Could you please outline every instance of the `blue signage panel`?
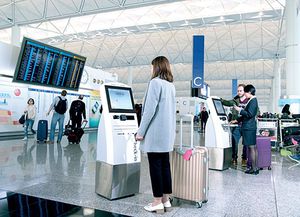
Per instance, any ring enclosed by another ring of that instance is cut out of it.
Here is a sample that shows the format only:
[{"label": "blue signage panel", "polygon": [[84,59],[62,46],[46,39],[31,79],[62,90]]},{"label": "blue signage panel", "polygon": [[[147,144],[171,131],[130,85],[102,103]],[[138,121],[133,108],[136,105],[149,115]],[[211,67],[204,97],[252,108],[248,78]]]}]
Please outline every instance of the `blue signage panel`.
[{"label": "blue signage panel", "polygon": [[238,89],[237,79],[232,79],[232,97],[234,98],[237,94],[237,87]]},{"label": "blue signage panel", "polygon": [[197,36],[193,36],[193,67],[192,74],[193,72],[192,81],[192,88],[202,88],[204,81],[204,36],[202,35],[195,35]]}]

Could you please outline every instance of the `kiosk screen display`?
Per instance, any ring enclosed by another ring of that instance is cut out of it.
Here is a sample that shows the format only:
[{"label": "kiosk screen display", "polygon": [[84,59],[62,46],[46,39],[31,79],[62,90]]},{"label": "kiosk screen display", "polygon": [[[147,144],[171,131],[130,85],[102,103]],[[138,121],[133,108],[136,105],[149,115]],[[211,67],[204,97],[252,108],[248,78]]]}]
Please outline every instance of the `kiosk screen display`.
[{"label": "kiosk screen display", "polygon": [[217,114],[217,115],[221,116],[222,115],[226,115],[225,110],[222,103],[220,99],[213,99],[213,101]]},{"label": "kiosk screen display", "polygon": [[132,93],[131,88],[122,87],[110,86],[105,86],[109,109],[110,112],[134,112],[134,106]]},{"label": "kiosk screen display", "polygon": [[27,83],[34,85],[40,85],[73,90],[78,90],[80,83],[86,58],[70,52],[56,48],[40,42],[24,37],[15,72],[13,80],[14,82]]}]

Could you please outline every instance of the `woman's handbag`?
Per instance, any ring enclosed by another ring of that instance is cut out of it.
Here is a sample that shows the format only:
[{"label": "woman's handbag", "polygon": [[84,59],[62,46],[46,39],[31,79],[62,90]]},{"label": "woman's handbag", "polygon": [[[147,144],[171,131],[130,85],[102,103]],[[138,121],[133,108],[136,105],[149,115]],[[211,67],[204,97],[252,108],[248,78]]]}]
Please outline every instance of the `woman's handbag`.
[{"label": "woman's handbag", "polygon": [[24,114],[20,117],[19,122],[20,124],[24,124],[26,120],[26,114]]}]

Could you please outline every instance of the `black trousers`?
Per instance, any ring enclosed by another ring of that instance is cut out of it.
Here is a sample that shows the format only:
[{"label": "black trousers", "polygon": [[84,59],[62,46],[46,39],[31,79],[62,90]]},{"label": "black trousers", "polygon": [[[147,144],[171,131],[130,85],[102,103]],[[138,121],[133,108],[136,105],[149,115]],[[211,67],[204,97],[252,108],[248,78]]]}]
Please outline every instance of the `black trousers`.
[{"label": "black trousers", "polygon": [[148,158],[150,174],[151,181],[153,194],[154,197],[162,197],[164,193],[165,194],[171,194],[172,192],[172,183],[170,165],[169,158],[169,154],[170,153],[167,152],[163,153],[148,153]]},{"label": "black trousers", "polygon": [[206,126],[207,120],[201,120],[201,130],[203,130],[204,131]]},{"label": "black trousers", "polygon": [[81,128],[82,117],[80,116],[73,116],[72,118],[71,116],[72,129]]}]

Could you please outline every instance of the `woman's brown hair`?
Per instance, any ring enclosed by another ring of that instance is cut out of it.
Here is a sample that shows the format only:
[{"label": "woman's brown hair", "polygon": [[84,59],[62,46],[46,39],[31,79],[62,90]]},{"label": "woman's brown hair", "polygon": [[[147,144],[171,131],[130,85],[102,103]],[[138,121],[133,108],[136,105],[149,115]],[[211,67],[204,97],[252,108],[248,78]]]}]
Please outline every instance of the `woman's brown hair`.
[{"label": "woman's brown hair", "polygon": [[166,57],[162,56],[159,56],[152,60],[153,69],[153,73],[151,79],[158,77],[164,80],[166,80],[170,82],[173,82],[173,76],[171,70],[170,64],[168,59]]}]

